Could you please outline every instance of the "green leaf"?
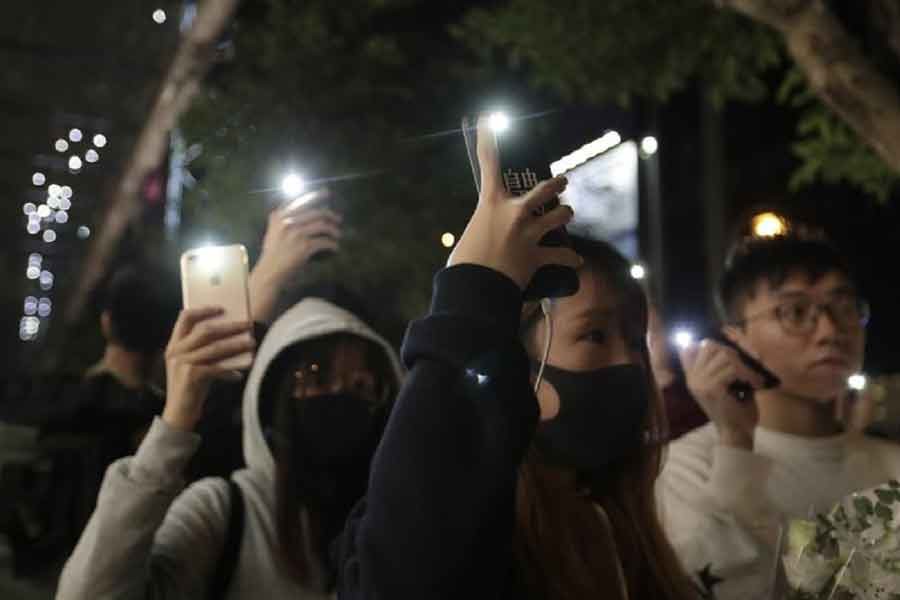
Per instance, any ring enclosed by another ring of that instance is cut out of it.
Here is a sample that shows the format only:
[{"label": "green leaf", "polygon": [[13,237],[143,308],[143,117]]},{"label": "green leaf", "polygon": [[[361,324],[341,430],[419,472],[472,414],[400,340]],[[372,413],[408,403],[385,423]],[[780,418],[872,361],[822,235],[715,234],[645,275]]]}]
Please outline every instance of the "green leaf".
[{"label": "green leaf", "polygon": [[896,491],[890,490],[876,489],[875,493],[879,501],[885,504],[889,504],[893,503],[897,496]]},{"label": "green leaf", "polygon": [[853,503],[855,508],[859,515],[869,516],[874,514],[874,508],[873,504],[870,499],[864,496],[858,496],[853,499]]}]

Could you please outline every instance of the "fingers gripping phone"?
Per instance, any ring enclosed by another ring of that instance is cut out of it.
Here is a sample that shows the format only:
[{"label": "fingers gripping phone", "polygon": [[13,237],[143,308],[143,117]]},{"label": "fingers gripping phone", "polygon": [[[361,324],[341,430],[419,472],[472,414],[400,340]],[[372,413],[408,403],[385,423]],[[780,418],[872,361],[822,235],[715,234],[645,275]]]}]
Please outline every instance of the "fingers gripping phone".
[{"label": "fingers gripping phone", "polygon": [[[731,340],[718,330],[709,331],[706,338],[733,349],[744,364],[763,379],[762,389],[772,389],[778,387],[781,383],[780,379],[758,360],[742,349],[740,345]],[[746,401],[753,398],[754,389],[748,381],[736,380],[729,384],[728,390],[731,395],[740,401]]]},{"label": "fingers gripping phone", "polygon": [[[569,296],[573,295],[579,290],[579,282],[577,274],[573,268],[559,265],[544,265],[537,270],[525,290],[523,296],[526,301]],[[507,191],[515,195],[523,195],[532,189],[540,180],[549,178],[549,173],[543,174],[541,168],[518,164],[514,165],[504,160],[510,153],[504,153],[500,138],[492,133],[491,143],[497,147],[500,161],[502,180]],[[478,117],[466,117],[462,118],[462,128],[469,158],[475,180],[476,190],[481,193],[481,175],[477,152],[477,147],[479,131],[477,127]],[[569,245],[568,234],[563,226],[548,233],[541,239],[540,244],[544,246],[560,246]],[[558,197],[540,209],[538,214],[543,214],[559,205]]]},{"label": "fingers gripping phone", "polygon": [[[322,187],[308,191],[289,201],[284,203],[281,209],[286,218],[295,218],[301,211],[312,209],[329,208],[334,198],[329,188]],[[335,254],[333,250],[322,250],[310,256],[309,262],[317,262],[330,257]]]},{"label": "fingers gripping phone", "polygon": [[[183,301],[185,309],[207,306],[218,306],[224,308],[224,313],[214,319],[229,322],[251,322],[249,298],[248,277],[248,256],[245,246],[237,245],[204,247],[186,251],[181,257],[180,265]],[[253,355],[250,351],[238,356],[227,359],[220,363],[223,367],[237,371],[248,370],[252,363]]]}]

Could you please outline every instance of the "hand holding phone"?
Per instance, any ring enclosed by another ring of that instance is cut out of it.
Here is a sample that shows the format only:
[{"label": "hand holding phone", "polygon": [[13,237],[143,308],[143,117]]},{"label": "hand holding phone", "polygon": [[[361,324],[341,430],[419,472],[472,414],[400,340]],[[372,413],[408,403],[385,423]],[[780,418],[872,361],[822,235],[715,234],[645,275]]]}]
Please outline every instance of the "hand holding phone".
[{"label": "hand holding phone", "polygon": [[736,381],[746,385],[750,393],[765,386],[766,378],[745,363],[741,353],[730,344],[707,338],[699,344],[692,344],[681,350],[680,356],[688,388],[695,399],[719,431],[721,437],[729,444],[747,448],[752,448],[753,434],[758,421],[758,414],[755,402],[750,401],[753,395],[743,395],[743,389],[735,389]]},{"label": "hand holding phone", "polygon": [[469,263],[482,265],[507,275],[522,289],[526,289],[537,271],[546,265],[564,266],[577,279],[574,270],[584,261],[569,247],[543,247],[538,243],[548,232],[563,226],[572,218],[572,210],[568,207],[559,205],[543,214],[535,214],[537,210],[553,200],[566,186],[565,178],[553,178],[540,183],[524,196],[516,197],[504,188],[499,165],[498,149],[485,119],[481,117],[477,123],[477,143],[476,147],[479,183],[479,200],[474,213],[448,261],[449,265]]},{"label": "hand holding phone", "polygon": [[166,364],[167,394],[162,419],[171,427],[185,431],[192,431],[201,418],[208,391],[213,379],[227,377],[232,371],[231,362],[235,359],[252,354],[255,342],[252,336],[250,323],[224,320],[225,309],[218,307],[186,308],[179,316],[166,349]]},{"label": "hand holding phone", "polygon": [[[209,317],[209,324],[234,323],[251,324],[251,317],[248,287],[248,258],[246,248],[242,245],[229,245],[198,248],[185,252],[181,258],[181,272],[183,303],[186,310],[208,307],[220,307],[221,311],[214,316]],[[237,355],[225,357],[216,364],[224,370],[241,371],[249,369],[253,358],[253,353],[248,351]]]},{"label": "hand holding phone", "polygon": [[[543,230],[537,244],[545,248],[569,249],[568,238],[564,228],[573,215],[571,208],[560,205],[559,195],[565,188],[565,184],[546,194],[548,182],[565,182],[563,178],[549,179],[533,187],[529,184],[518,189],[511,189],[503,169],[500,144],[497,136],[488,124],[488,119],[483,115],[475,121],[465,116],[462,121],[464,136],[479,196],[479,209],[487,196],[493,201],[528,204],[530,215],[534,220],[552,223],[553,227]],[[577,292],[579,285],[577,273],[568,263],[550,260],[533,271],[523,287],[524,300],[535,300],[573,295]],[[553,252],[546,255],[564,255],[564,252]],[[531,172],[536,183],[538,176]]]},{"label": "hand holding phone", "polygon": [[757,386],[752,385],[750,381],[737,378],[729,384],[728,389],[732,396],[741,401],[751,401],[754,389],[771,389],[780,386],[780,379],[759,361],[748,353],[738,344],[728,338],[718,330],[714,330],[705,337],[732,349],[741,361],[744,366],[761,378],[761,384]]}]

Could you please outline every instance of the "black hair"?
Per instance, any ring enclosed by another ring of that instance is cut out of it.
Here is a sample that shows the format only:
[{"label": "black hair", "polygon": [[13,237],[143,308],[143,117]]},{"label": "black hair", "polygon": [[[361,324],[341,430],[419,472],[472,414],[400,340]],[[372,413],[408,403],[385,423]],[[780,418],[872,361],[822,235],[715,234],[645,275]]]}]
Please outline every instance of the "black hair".
[{"label": "black hair", "polygon": [[[585,260],[585,268],[599,270],[615,295],[623,336],[630,350],[639,350],[644,347],[649,315],[649,307],[646,294],[642,286],[630,274],[632,263],[608,242],[570,235],[569,239],[572,249]],[[536,305],[533,310],[524,316],[521,327],[522,333],[529,332],[540,320],[541,312]]]},{"label": "black hair", "polygon": [[726,324],[741,321],[744,303],[755,295],[758,284],[764,281],[774,289],[780,288],[791,275],[804,274],[813,284],[829,273],[836,272],[845,276],[853,287],[857,287],[857,281],[850,264],[838,248],[823,236],[807,237],[789,234],[784,236],[768,237],[748,237],[738,241],[730,252],[716,291],[716,302],[720,317]]},{"label": "black hair", "polygon": [[101,300],[101,311],[109,314],[112,340],[133,352],[150,355],[159,351],[164,347],[173,327],[177,312],[175,300],[167,293],[168,289],[157,274],[135,266],[129,266],[118,269],[111,277],[106,287]]}]

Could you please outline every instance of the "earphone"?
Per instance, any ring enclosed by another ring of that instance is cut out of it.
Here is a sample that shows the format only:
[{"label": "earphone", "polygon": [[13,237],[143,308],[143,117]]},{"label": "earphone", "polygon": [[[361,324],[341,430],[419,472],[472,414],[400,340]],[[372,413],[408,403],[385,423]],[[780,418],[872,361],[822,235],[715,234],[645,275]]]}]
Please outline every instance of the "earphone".
[{"label": "earphone", "polygon": [[543,314],[546,328],[545,342],[540,365],[534,388],[536,394],[541,384],[545,367],[548,359],[553,333],[552,319],[550,314],[552,306],[552,300],[549,298],[545,298],[540,301],[540,308]]}]

